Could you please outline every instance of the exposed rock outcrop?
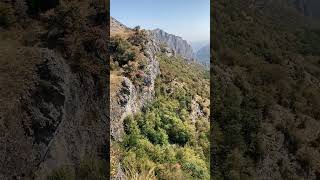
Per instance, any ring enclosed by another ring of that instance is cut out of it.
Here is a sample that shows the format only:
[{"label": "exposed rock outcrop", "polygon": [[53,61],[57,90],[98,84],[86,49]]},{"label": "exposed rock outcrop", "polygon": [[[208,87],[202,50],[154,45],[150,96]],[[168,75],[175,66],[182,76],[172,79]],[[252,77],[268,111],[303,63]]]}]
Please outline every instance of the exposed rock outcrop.
[{"label": "exposed rock outcrop", "polygon": [[192,110],[190,114],[190,117],[193,123],[195,123],[198,118],[203,116],[204,115],[199,104],[199,103],[194,100],[192,100],[191,103],[191,110]]},{"label": "exposed rock outcrop", "polygon": [[[154,95],[154,88],[155,80],[157,76],[160,72],[159,63],[156,58],[156,53],[160,52],[160,47],[153,39],[149,38],[144,52],[147,60],[147,66],[144,72],[144,76],[143,85],[141,86],[134,85],[130,79],[126,77],[119,77],[116,79],[111,79],[111,81],[117,81],[121,82],[120,86],[114,90],[114,96],[111,96],[111,113],[111,136],[114,140],[118,141],[122,141],[122,137],[124,133],[123,125],[123,121],[128,115],[132,115],[138,111],[147,103],[153,99]],[[116,84],[115,82],[110,84]]]},{"label": "exposed rock outcrop", "polygon": [[136,112],[140,106],[140,105],[136,104],[138,103],[138,96],[137,91],[135,87],[129,79],[125,77],[120,77],[121,85],[116,94],[116,96],[112,97],[111,96],[111,101],[110,106],[111,104],[110,117],[111,121],[110,125],[111,135],[115,141],[122,141],[122,138],[124,133],[123,122],[124,118]]},{"label": "exposed rock outcrop", "polygon": [[208,99],[204,99],[200,96],[197,95],[192,99],[191,103],[191,107],[190,118],[193,123],[194,123],[200,118],[204,118],[209,119],[210,111],[209,113],[210,105],[210,100]]},{"label": "exposed rock outcrop", "polygon": [[160,29],[154,29],[156,30],[152,30],[151,33],[152,36],[155,40],[157,42],[160,44],[164,44],[171,48],[176,53],[174,54],[179,55],[190,61],[194,61],[195,59],[196,58],[192,48],[188,43],[186,40],[184,40],[180,37],[167,33],[164,31]]}]

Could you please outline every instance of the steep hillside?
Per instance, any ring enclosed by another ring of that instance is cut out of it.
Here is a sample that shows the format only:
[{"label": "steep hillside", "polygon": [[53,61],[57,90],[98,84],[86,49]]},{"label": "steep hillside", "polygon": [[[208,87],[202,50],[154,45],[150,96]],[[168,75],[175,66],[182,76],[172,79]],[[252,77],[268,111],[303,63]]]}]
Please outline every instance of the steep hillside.
[{"label": "steep hillside", "polygon": [[109,50],[110,48],[111,60],[111,128],[111,135],[114,140],[118,141],[122,141],[123,129],[123,120],[125,117],[138,111],[148,102],[153,99],[154,93],[154,84],[156,76],[159,74],[159,64],[154,55],[161,50],[152,39],[148,38],[147,31],[138,29],[133,30],[128,28],[122,24],[115,20],[111,20],[111,36]]},{"label": "steep hillside", "polygon": [[196,57],[191,46],[192,45],[189,45],[187,41],[182,39],[182,38],[168,33],[160,29],[156,29],[151,31],[151,34],[156,41],[160,44],[163,44],[174,50],[174,53],[183,57],[184,58],[188,59],[190,61],[194,61]]},{"label": "steep hillside", "polygon": [[320,155],[319,151],[320,127],[320,98],[320,68],[319,64],[320,54],[319,48],[320,30],[318,25],[309,21],[297,11],[287,6],[279,6],[278,1],[274,1],[264,6],[252,6],[250,2],[243,0],[228,1],[224,0],[217,0],[212,5],[213,30],[214,42],[211,47],[214,56],[211,76],[213,85],[212,93],[215,100],[213,104],[214,110],[213,115],[212,156],[214,165],[212,169],[215,179],[320,179],[319,169]]},{"label": "steep hillside", "polygon": [[[106,168],[104,160],[106,156],[104,150],[108,146],[107,120],[107,89],[106,85],[108,79],[105,75],[107,55],[105,50],[107,42],[105,4],[99,1],[95,3],[72,1],[60,1],[60,5],[48,6],[50,11],[29,4],[22,0],[5,3],[1,1],[0,6],[0,98],[1,105],[0,112],[0,180],[23,179],[27,180],[36,179],[42,180],[48,177],[52,179],[68,177],[70,179],[83,179],[93,177],[106,178],[107,172],[100,170]],[[81,9],[91,10],[89,12],[81,11]],[[88,168],[89,164],[97,165]],[[39,11],[45,13],[40,15]]]},{"label": "steep hillside", "polygon": [[[112,70],[111,75],[111,133],[112,137],[111,154],[111,173],[114,178],[131,179],[135,178],[150,179],[184,179],[188,178],[209,179],[209,159],[207,155],[209,150],[209,125],[209,73],[200,66],[189,62],[179,56],[174,56],[173,50],[159,43],[150,32],[137,28],[131,29],[116,28],[117,30],[111,29],[111,42],[110,46]],[[124,27],[124,25],[119,25],[117,21],[112,21],[117,24],[110,27]]]}]

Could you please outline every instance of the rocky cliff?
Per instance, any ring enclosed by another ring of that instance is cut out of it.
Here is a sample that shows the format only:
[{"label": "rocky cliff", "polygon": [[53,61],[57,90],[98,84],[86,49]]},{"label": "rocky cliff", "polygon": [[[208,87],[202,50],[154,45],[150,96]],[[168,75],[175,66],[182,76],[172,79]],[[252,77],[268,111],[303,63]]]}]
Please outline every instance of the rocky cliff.
[{"label": "rocky cliff", "polygon": [[182,39],[182,38],[168,33],[160,29],[154,29],[156,30],[152,30],[151,33],[152,37],[160,44],[164,44],[173,49],[176,55],[179,55],[191,61],[194,61],[195,59],[196,58],[192,48],[191,45],[189,45],[187,41]]},{"label": "rocky cliff", "polygon": [[[160,72],[159,63],[156,58],[156,54],[160,52],[160,48],[158,44],[149,35],[143,51],[144,57],[146,61],[146,67],[143,73],[143,85],[138,85],[134,84],[131,79],[122,75],[118,76],[118,75],[111,76],[111,90],[112,88],[111,97],[111,114],[110,112],[111,120],[111,135],[114,140],[118,141],[122,141],[122,137],[124,132],[123,126],[123,122],[124,118],[137,112],[140,111],[143,106],[151,100],[153,99],[154,93],[154,89],[155,79]],[[125,27],[126,26],[115,20],[111,20],[111,33],[117,34],[120,31],[133,31]]]},{"label": "rocky cliff", "polygon": [[146,50],[148,63],[147,67],[147,71],[145,73],[144,82],[144,86],[138,86],[134,85],[132,81],[128,78],[123,76],[115,77],[111,78],[111,84],[116,84],[115,80],[121,83],[115,86],[114,91],[114,96],[111,96],[111,112],[110,110],[111,126],[110,124],[112,138],[117,141],[122,141],[122,137],[124,132],[123,125],[123,120],[129,115],[131,115],[141,110],[141,108],[153,98],[154,94],[154,85],[156,76],[160,73],[159,64],[156,59],[155,52],[157,51],[152,44],[151,40],[148,44],[148,49]]},{"label": "rocky cliff", "polygon": [[[102,85],[103,81],[100,77],[91,75],[86,73],[73,73],[63,57],[57,53],[48,49],[45,48],[33,50],[36,63],[30,65],[33,70],[34,86],[29,87],[22,96],[18,96],[14,102],[6,101],[2,101],[3,107],[6,107],[5,111],[0,111],[2,122],[0,127],[2,135],[0,140],[2,145],[0,149],[0,179],[43,179],[55,169],[65,165],[72,166],[79,163],[86,155],[102,156],[103,150],[107,148],[107,129],[106,96]],[[26,54],[22,54],[17,50],[17,56],[22,59]],[[24,77],[16,77],[15,81],[21,81]],[[1,83],[6,84],[7,79],[2,79]],[[28,54],[29,49],[21,49]]]},{"label": "rocky cliff", "polygon": [[[86,0],[81,3],[60,0],[61,5],[50,7],[50,13],[40,15],[36,6],[38,1],[34,1],[35,5],[27,7],[26,1],[11,1],[7,3],[0,2],[1,9],[8,9],[12,14],[1,14],[0,16],[11,22],[6,24],[0,23],[0,122],[0,180],[14,180],[18,179],[29,180],[42,180],[59,173],[63,178],[68,175],[69,179],[84,179],[93,174],[97,176],[106,176],[93,171],[94,167],[80,170],[86,161],[103,164],[108,155],[109,136],[108,131],[108,83],[106,46],[107,42],[107,23],[104,4],[100,2],[92,3]],[[51,1],[45,2],[41,4],[49,5]],[[80,9],[88,10],[80,13]],[[20,21],[21,15],[24,19]],[[83,174],[84,170],[88,174]]]},{"label": "rocky cliff", "polygon": [[[135,60],[137,64],[144,61],[144,68],[139,70],[131,70],[135,73],[139,73],[139,81],[142,83],[136,83],[133,76],[129,76],[124,72],[125,67],[133,66],[129,63],[120,68],[120,70],[112,70],[110,80],[111,91],[110,94],[110,111],[111,155],[111,173],[112,179],[124,179],[124,174],[122,165],[120,161],[122,154],[118,152],[115,146],[117,143],[122,142],[125,134],[124,127],[124,121],[128,116],[133,115],[141,111],[146,104],[152,100],[153,100],[155,92],[155,79],[160,73],[159,63],[156,56],[161,50],[160,46],[151,38],[150,34],[146,34],[146,42],[138,44],[143,45],[143,49],[135,52],[141,59]],[[135,33],[133,29],[128,28],[118,21],[111,17],[111,37],[121,37],[123,40],[130,37]],[[111,55],[111,58],[118,55],[122,55],[124,52],[118,52],[115,54]]]}]

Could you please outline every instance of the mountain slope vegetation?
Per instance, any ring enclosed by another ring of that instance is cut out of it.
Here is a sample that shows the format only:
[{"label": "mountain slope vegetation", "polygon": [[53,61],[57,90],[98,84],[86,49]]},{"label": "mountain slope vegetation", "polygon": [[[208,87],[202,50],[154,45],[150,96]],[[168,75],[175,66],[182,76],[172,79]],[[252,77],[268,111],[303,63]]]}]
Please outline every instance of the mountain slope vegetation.
[{"label": "mountain slope vegetation", "polygon": [[273,1],[262,6],[255,6],[252,2],[241,0],[219,0],[212,2],[213,36],[213,42],[211,51],[214,56],[212,63],[212,83],[215,88],[211,89],[214,99],[213,105],[212,142],[211,156],[213,160],[212,173],[215,179],[316,179],[320,178],[319,166],[320,158],[319,144],[320,134],[318,130],[320,126],[320,98],[320,68],[319,64],[320,54],[319,47],[320,30],[317,24],[307,19],[290,6],[281,4],[280,1]]},{"label": "mountain slope vegetation", "polygon": [[108,144],[107,115],[108,76],[106,72],[108,56],[106,51],[108,39],[107,32],[107,22],[106,1],[50,0],[46,1],[34,0],[6,0],[0,2],[0,101],[1,105],[0,112],[0,155],[0,179],[4,180],[19,179],[75,179],[102,179],[108,176],[105,150]]},{"label": "mountain slope vegetation", "polygon": [[[123,161],[125,170],[140,172],[144,168],[150,169],[154,168],[157,179],[209,179],[209,163],[207,154],[209,153],[209,123],[207,118],[199,118],[194,122],[190,119],[189,115],[192,110],[191,103],[193,97],[199,93],[205,95],[208,100],[208,88],[201,89],[196,87],[208,87],[208,75],[205,80],[204,74],[199,69],[186,64],[180,59],[172,59],[162,56],[160,61],[161,75],[156,81],[155,88],[156,94],[154,100],[144,108],[142,112],[126,119],[125,124],[126,136],[123,145],[125,152]],[[183,73],[177,71],[182,67],[187,68]],[[205,102],[201,102],[204,107],[208,109],[208,103],[205,107]],[[200,77],[192,73],[199,71]],[[197,80],[197,83],[191,84],[191,80]],[[191,86],[193,90],[189,89]]]},{"label": "mountain slope vegetation", "polygon": [[[200,65],[186,61],[183,57],[173,56],[170,50],[162,44],[158,44],[145,30],[137,28],[131,29],[124,29],[115,20],[114,31],[111,36],[111,59],[112,71],[111,82],[116,82],[111,85],[112,102],[124,101],[124,105],[119,107],[129,107],[124,114],[125,118],[121,120],[122,116],[116,116],[112,122],[115,130],[123,126],[123,133],[120,139],[116,135],[112,138],[111,153],[111,173],[113,177],[120,177],[128,179],[138,178],[147,179],[209,179],[209,97],[209,73]],[[152,98],[143,100],[145,93],[152,94]],[[127,79],[123,81],[129,83],[116,83],[120,78]],[[137,101],[142,101],[142,106],[135,106]],[[158,70],[150,71],[150,67]],[[118,112],[111,111],[111,115]],[[132,104],[130,99],[135,99]]]}]

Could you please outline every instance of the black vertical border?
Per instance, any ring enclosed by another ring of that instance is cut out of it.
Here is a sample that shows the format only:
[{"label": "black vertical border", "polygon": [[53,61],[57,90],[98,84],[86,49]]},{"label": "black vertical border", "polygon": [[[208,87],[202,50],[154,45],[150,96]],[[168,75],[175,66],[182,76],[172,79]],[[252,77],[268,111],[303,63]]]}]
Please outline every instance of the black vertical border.
[{"label": "black vertical border", "polygon": [[[107,48],[107,57],[106,55],[105,69],[103,74],[103,78],[106,78],[106,83],[104,86],[104,94],[106,98],[105,104],[106,120],[106,128],[107,126],[106,132],[107,130],[106,145],[105,152],[104,152],[106,159],[106,163],[107,179],[111,178],[110,168],[111,170],[110,163],[110,57],[109,48]],[[106,33],[107,47],[108,47],[109,42],[110,38],[110,0],[104,0],[105,6],[105,11],[106,23],[105,27]]]},{"label": "black vertical border", "polygon": [[213,72],[213,60],[214,62],[213,46],[215,39],[215,27],[214,20],[213,20],[215,16],[214,5],[214,1],[216,0],[210,0],[210,179],[214,179],[214,173],[216,164],[215,160],[214,141],[214,135],[213,131],[214,121],[214,100],[215,102],[214,93],[214,79],[212,74]]}]

